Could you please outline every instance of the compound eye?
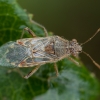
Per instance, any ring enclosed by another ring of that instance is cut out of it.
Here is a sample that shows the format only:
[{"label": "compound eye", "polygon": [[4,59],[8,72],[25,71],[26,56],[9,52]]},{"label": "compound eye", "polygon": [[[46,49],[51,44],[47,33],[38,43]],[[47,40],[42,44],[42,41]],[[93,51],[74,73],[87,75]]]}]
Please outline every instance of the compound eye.
[{"label": "compound eye", "polygon": [[79,53],[82,53],[82,51],[79,51]]},{"label": "compound eye", "polygon": [[73,42],[77,42],[77,40],[76,39],[72,39]]}]

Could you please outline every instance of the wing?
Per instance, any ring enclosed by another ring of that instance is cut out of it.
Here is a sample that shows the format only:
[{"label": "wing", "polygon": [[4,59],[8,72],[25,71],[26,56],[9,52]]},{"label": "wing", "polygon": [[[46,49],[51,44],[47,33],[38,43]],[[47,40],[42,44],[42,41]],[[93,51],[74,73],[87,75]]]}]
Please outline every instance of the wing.
[{"label": "wing", "polygon": [[40,38],[42,37],[35,38],[31,38],[18,40],[19,42],[19,43],[23,44],[23,46],[27,47],[27,51],[28,57],[23,60],[19,65],[19,67],[23,66],[21,67],[29,66],[29,67],[37,65],[41,65],[46,63],[50,63],[60,60],[58,59],[63,59],[66,55],[66,41],[58,36],[50,36],[48,37],[44,37]]},{"label": "wing", "polygon": [[47,37],[43,38],[36,38],[32,39],[34,38],[27,39],[27,41],[24,39],[23,39],[19,41],[23,43],[26,48],[27,46],[27,54],[28,54],[27,58],[26,58],[21,62],[20,63],[18,66],[21,67],[25,67],[30,66],[28,67],[39,65],[41,65],[45,63],[51,62],[58,57],[54,54],[54,38],[52,37]]},{"label": "wing", "polygon": [[[6,52],[4,56],[6,60],[9,64],[14,66],[15,67],[30,67],[38,65],[41,65],[47,63],[51,63],[55,61],[58,61],[60,57],[62,59],[65,54],[66,56],[66,42],[65,42],[57,36],[51,36],[49,37],[44,37],[40,38],[42,37],[34,38],[29,38],[17,40],[16,42],[11,42],[7,44],[6,45]],[[1,59],[0,61],[2,61]]]},{"label": "wing", "polygon": [[16,44],[16,43],[17,42],[11,41],[5,44],[0,47],[0,66],[1,66],[5,67],[3,66],[8,67],[18,67],[18,64],[28,56],[26,53],[27,49],[26,47]]}]

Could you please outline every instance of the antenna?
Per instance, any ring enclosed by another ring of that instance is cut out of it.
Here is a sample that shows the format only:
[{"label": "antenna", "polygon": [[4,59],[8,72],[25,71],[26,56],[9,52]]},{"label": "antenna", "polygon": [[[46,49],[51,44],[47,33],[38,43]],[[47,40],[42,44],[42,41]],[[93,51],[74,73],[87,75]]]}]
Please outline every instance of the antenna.
[{"label": "antenna", "polygon": [[94,36],[90,36],[92,37],[90,38],[83,43],[81,45],[85,44],[95,37],[100,31],[100,27],[93,35]]},{"label": "antenna", "polygon": [[91,59],[95,66],[97,66],[100,70],[100,65],[94,61],[92,57],[87,53],[83,51],[82,52]]}]

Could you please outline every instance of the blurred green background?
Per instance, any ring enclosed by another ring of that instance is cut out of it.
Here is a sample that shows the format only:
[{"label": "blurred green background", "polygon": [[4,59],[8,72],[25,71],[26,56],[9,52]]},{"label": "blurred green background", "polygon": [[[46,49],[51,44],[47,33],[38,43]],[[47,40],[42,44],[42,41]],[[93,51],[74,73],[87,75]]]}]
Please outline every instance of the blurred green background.
[{"label": "blurred green background", "polygon": [[[48,31],[52,31],[55,35],[58,35],[67,39],[70,40],[74,38],[78,40],[79,43],[82,43],[92,36],[97,30],[100,26],[100,0],[87,0],[89,1],[83,0],[27,0],[18,0],[18,2],[25,10],[26,8],[28,13],[29,12],[33,14],[34,16],[34,20],[41,24],[45,26]],[[90,54],[96,62],[100,64],[100,32],[92,41],[84,45],[83,46],[83,50]],[[92,62],[88,57],[83,54],[80,54],[80,56],[82,60],[90,71],[94,72],[99,79],[100,77],[100,71]]]}]

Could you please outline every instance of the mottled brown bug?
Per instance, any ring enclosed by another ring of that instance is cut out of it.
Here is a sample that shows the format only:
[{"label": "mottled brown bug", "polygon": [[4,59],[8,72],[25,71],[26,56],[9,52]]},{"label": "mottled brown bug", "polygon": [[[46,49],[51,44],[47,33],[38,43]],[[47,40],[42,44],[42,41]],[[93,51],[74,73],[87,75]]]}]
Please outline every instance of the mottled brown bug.
[{"label": "mottled brown bug", "polygon": [[[90,55],[83,51],[81,46],[91,40],[100,30],[99,28],[94,35],[85,42],[83,44],[79,44],[76,39],[71,39],[73,40],[69,41],[58,36],[48,36],[48,34],[45,28],[42,26],[38,24],[40,26],[44,29],[45,35],[47,37],[37,37],[32,30],[31,30],[27,27],[23,29],[27,31],[34,37],[32,38],[28,38],[20,39],[15,42],[11,43],[7,49],[6,56],[6,60],[12,65],[16,67],[31,67],[36,66],[29,74],[24,77],[25,78],[27,79],[28,78],[38,70],[41,65],[48,63],[54,63],[54,67],[56,72],[56,76],[58,76],[58,69],[56,63],[58,61],[64,58],[67,58],[77,64],[80,64],[72,58],[71,59],[71,55],[76,57],[77,56],[78,56],[80,52],[82,52],[88,56],[99,69],[100,67],[100,65],[99,65],[92,59]],[[22,35],[23,37],[23,34]]]}]

